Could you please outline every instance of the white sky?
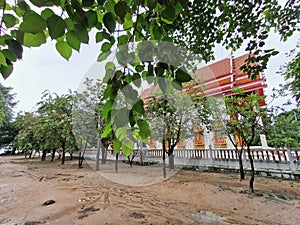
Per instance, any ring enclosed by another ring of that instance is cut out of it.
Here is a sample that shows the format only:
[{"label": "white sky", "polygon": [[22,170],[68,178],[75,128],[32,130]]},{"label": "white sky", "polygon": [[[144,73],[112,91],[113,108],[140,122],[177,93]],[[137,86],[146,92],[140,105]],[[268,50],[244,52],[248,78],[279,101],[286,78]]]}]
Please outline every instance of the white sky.
[{"label": "white sky", "polygon": [[[68,92],[69,89],[73,90],[77,90],[84,75],[89,71],[89,73],[94,73],[101,72],[94,69],[98,67],[91,68],[96,61],[101,45],[94,44],[94,36],[91,36],[89,45],[82,45],[81,48],[80,53],[73,51],[73,55],[69,61],[64,60],[55,49],[54,43],[48,43],[40,47],[31,49],[27,48],[24,49],[23,60],[15,63],[13,72],[10,77],[5,80],[0,77],[0,82],[5,86],[13,87],[13,91],[17,94],[17,99],[19,102],[15,112],[22,111],[32,111],[37,103],[41,98],[43,91],[47,89],[60,95]],[[272,58],[269,63],[265,75],[267,79],[268,88],[264,90],[266,95],[271,95],[273,87],[276,87],[283,82],[283,78],[275,72],[287,61],[285,54],[296,46],[297,41],[300,36],[297,32],[288,42],[284,43],[280,42],[278,37],[274,36],[267,43],[267,47],[271,48],[275,48],[279,50],[280,54]],[[217,60],[223,59],[228,56],[230,52],[218,47],[215,52]],[[246,52],[238,51],[234,54],[236,58]],[[279,100],[274,103],[281,105]]]}]

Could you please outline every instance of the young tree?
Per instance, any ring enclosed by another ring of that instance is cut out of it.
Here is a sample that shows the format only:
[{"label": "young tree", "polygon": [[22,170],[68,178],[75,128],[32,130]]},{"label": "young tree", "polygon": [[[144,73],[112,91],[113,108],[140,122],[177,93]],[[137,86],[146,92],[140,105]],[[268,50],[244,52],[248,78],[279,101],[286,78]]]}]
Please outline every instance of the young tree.
[{"label": "young tree", "polygon": [[251,168],[251,176],[250,180],[249,185],[251,192],[254,192],[254,180],[255,172],[253,159],[250,148],[252,144],[257,133],[261,133],[265,130],[263,124],[261,124],[262,118],[266,114],[265,110],[260,106],[259,101],[262,97],[254,93],[244,93],[241,89],[232,90],[237,94],[229,97],[225,97],[225,101],[228,115],[236,117],[234,119],[229,121],[226,125],[232,133],[232,135],[236,135],[242,139],[242,143],[246,148],[247,154],[250,162]]}]

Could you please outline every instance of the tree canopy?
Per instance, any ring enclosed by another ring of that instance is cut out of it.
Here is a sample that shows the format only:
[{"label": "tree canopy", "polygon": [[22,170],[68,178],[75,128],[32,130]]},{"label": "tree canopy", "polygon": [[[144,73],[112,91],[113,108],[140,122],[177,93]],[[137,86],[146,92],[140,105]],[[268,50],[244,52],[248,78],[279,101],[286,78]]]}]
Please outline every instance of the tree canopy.
[{"label": "tree canopy", "polygon": [[[13,63],[23,58],[23,47],[37,47],[46,43],[49,38],[55,43],[56,49],[64,59],[69,60],[73,51],[80,51],[81,44],[88,44],[92,34],[95,32],[95,39],[101,49],[97,60],[102,61],[118,46],[119,50],[115,53],[119,66],[109,61],[106,65],[106,72],[104,80],[107,84],[103,99],[107,102],[104,117],[111,126],[117,122],[110,116],[112,109],[112,104],[121,89],[137,80],[142,79],[155,83],[159,77],[174,81],[180,85],[192,79],[186,71],[190,63],[195,60],[195,53],[198,60],[210,61],[213,57],[213,48],[218,43],[233,51],[241,47],[243,43],[247,44],[246,51],[252,52],[255,57],[249,57],[243,69],[252,77],[256,76],[259,72],[266,68],[267,62],[270,57],[279,53],[274,49],[265,49],[265,41],[273,30],[279,34],[282,40],[287,40],[299,27],[299,0],[289,0],[282,6],[275,0],[251,0],[247,1],[239,0],[189,0],[75,0],[70,1],[62,0],[24,0],[13,2],[2,0],[0,4],[2,16],[0,23],[0,72],[5,79],[13,72]],[[178,45],[194,53],[192,56],[183,51],[166,46],[165,42]],[[138,51],[131,51],[131,45],[140,41],[149,41],[138,46]],[[131,91],[125,98],[129,99],[136,98],[135,92]],[[130,121],[138,121],[134,113],[129,113]],[[164,82],[160,82],[159,85],[163,92],[168,85]],[[136,104],[132,110],[138,112],[140,104]],[[135,126],[137,122],[132,122],[130,126]]]}]

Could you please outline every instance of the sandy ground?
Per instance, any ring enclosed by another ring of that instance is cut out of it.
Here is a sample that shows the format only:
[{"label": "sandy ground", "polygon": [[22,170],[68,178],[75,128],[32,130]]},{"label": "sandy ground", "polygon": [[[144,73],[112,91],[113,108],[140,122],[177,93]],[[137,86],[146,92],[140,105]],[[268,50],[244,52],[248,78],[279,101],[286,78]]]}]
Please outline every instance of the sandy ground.
[{"label": "sandy ground", "polygon": [[[60,165],[60,161],[50,162],[42,162],[38,159],[25,159],[21,156],[12,157],[2,156],[0,160],[0,224],[23,224],[27,225],[48,224],[74,224],[79,225],[124,224],[128,225],[141,224],[177,224],[293,224],[298,225],[300,220],[300,181],[295,181],[256,177],[255,184],[256,193],[252,194],[248,192],[248,178],[244,181],[239,180],[238,174],[228,174],[188,171],[167,171],[168,179],[162,179],[162,168],[157,166],[142,166],[134,165],[130,168],[128,164],[120,162],[118,175],[114,171],[114,164],[100,165],[100,173],[94,171],[85,161],[83,169],[77,169],[77,161],[66,161],[66,165]],[[56,203],[46,206],[42,205],[45,201],[52,198]]]}]

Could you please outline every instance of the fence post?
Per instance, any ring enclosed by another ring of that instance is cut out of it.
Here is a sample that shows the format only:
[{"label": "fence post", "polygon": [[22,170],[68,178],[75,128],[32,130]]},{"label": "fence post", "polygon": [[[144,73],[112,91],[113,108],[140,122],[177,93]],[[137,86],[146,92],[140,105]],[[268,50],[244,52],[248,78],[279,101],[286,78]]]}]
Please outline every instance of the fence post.
[{"label": "fence post", "polygon": [[294,163],[293,157],[291,153],[290,147],[287,145],[286,148],[287,148],[288,162],[289,166],[292,171],[296,171],[296,167]]},{"label": "fence post", "polygon": [[214,164],[214,162],[212,150],[212,146],[210,143],[209,148],[209,156],[212,167]]}]

